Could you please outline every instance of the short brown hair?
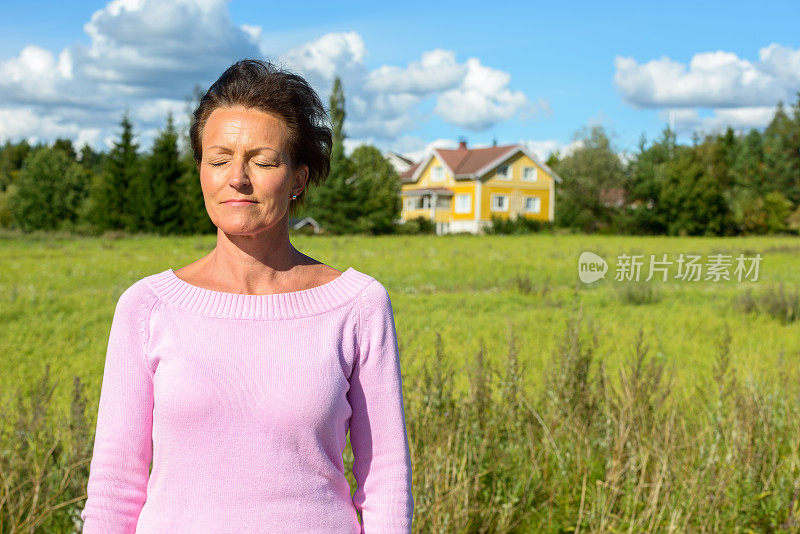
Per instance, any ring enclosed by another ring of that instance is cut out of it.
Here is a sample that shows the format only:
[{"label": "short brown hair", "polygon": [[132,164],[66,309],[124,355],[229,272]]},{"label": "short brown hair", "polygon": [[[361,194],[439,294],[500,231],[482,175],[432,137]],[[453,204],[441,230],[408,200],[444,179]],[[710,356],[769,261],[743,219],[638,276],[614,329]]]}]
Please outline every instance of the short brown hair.
[{"label": "short brown hair", "polygon": [[242,106],[256,109],[276,115],[282,119],[288,130],[288,150],[292,166],[308,165],[309,178],[305,187],[298,197],[290,202],[289,213],[294,215],[304,203],[306,192],[310,184],[318,185],[325,181],[330,171],[330,160],[332,144],[332,134],[329,117],[318,95],[304,78],[287,70],[277,67],[270,62],[254,59],[244,59],[233,64],[215,81],[201,99],[193,114],[190,137],[195,162],[199,166],[202,159],[202,133],[207,119],[215,109],[222,107]]}]

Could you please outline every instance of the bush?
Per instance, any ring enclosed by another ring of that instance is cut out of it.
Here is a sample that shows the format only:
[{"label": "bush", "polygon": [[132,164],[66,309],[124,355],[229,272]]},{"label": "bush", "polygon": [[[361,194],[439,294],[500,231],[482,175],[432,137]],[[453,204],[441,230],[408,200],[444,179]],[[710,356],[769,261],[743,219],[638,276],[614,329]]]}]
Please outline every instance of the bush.
[{"label": "bush", "polygon": [[25,232],[36,230],[53,230],[66,228],[77,222],[82,204],[88,194],[90,179],[89,172],[62,150],[42,147],[30,152],[24,161],[17,184],[17,190],[10,200],[11,210],[16,224]]},{"label": "bush", "polygon": [[499,235],[523,234],[553,229],[551,221],[544,221],[537,219],[532,219],[522,216],[518,216],[514,218],[502,218],[493,214],[491,215],[491,223],[484,230],[486,234]]},{"label": "bush", "polygon": [[411,219],[397,225],[396,226],[396,233],[401,234],[431,234],[435,233],[435,223],[429,219],[419,215],[418,217]]}]

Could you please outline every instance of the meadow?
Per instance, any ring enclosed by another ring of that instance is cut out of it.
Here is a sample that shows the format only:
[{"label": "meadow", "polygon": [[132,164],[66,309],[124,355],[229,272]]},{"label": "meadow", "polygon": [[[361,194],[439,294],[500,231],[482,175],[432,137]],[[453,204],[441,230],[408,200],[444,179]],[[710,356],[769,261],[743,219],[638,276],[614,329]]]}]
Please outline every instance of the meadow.
[{"label": "meadow", "polygon": [[[297,249],[342,271],[351,266],[380,280],[390,293],[398,331],[407,419],[414,471],[415,532],[796,532],[800,530],[800,301],[800,240],[796,237],[642,237],[544,233],[513,236],[293,236]],[[0,236],[0,391],[3,411],[0,465],[0,532],[67,532],[78,528],[109,329],[117,297],[131,284],[144,276],[190,263],[214,249],[215,236],[178,237],[108,234],[102,238],[7,233]],[[681,254],[762,255],[757,280],[683,280],[673,278],[644,282],[649,254],[674,260]],[[605,278],[587,285],[578,279],[578,258],[583,251],[595,252],[610,264]],[[615,281],[614,265],[622,254],[643,254],[645,262],[640,282]]]}]

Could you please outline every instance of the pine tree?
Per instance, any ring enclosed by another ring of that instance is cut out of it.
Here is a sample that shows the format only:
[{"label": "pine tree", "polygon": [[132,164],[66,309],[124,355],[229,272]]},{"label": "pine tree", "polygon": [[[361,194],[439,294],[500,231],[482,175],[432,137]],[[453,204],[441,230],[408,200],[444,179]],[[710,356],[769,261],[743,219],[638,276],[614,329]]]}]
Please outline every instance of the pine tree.
[{"label": "pine tree", "polygon": [[[800,147],[800,116],[793,121],[784,109],[783,103],[779,102],[774,117],[764,132],[764,161],[769,191],[780,191],[796,205],[800,202]],[[800,111],[794,114],[799,115]]]},{"label": "pine tree", "polygon": [[89,220],[101,231],[111,229],[125,229],[129,231],[136,231],[140,217],[131,212],[136,203],[132,203],[131,185],[139,171],[139,164],[138,145],[134,142],[133,125],[127,111],[123,114],[120,124],[122,129],[119,140],[115,142],[106,159],[102,174],[93,182],[89,210]]},{"label": "pine tree", "polygon": [[[204,197],[200,181],[199,170],[195,161],[188,133],[188,129],[184,129],[180,135],[181,143],[179,160],[181,173],[178,183],[178,192],[177,197],[180,208],[181,232],[185,234],[199,234],[216,233],[217,229],[209,217],[205,204]],[[195,86],[191,95],[187,97],[187,111],[190,125],[193,119],[192,112],[199,104],[204,92],[200,86]]]},{"label": "pine tree", "polygon": [[85,143],[78,154],[78,162],[93,174],[100,174],[102,171],[102,166],[104,155],[102,152],[95,151],[92,147]]},{"label": "pine tree", "polygon": [[144,194],[140,199],[141,226],[144,231],[165,234],[176,234],[181,232],[181,208],[178,200],[181,175],[182,171],[177,143],[178,137],[171,112],[167,118],[166,127],[154,141],[152,152],[146,160],[145,169],[147,171],[136,176],[137,190]]},{"label": "pine tree", "polygon": [[53,148],[63,150],[71,159],[75,160],[77,155],[75,150],[71,139],[65,138],[57,138],[53,144]]},{"label": "pine tree", "polygon": [[308,193],[307,202],[303,215],[309,215],[319,222],[326,231],[336,234],[352,233],[360,230],[358,219],[361,214],[363,199],[359,197],[359,190],[355,184],[357,179],[351,162],[344,152],[344,142],[346,135],[344,131],[345,109],[345,99],[341,79],[337,76],[334,81],[330,99],[330,107],[329,111],[332,125],[333,141],[331,156],[331,169],[327,180],[321,185]]}]

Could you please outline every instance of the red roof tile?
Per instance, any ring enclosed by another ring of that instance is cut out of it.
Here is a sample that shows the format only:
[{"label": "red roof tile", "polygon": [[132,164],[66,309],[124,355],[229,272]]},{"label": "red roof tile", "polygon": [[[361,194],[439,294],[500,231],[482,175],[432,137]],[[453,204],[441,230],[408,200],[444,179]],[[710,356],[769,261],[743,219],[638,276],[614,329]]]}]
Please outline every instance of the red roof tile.
[{"label": "red roof tile", "polygon": [[507,146],[496,146],[485,148],[481,148],[469,149],[465,148],[451,149],[435,149],[438,154],[448,167],[453,171],[455,175],[474,174],[492,162],[519,147],[516,145],[509,145]]}]

